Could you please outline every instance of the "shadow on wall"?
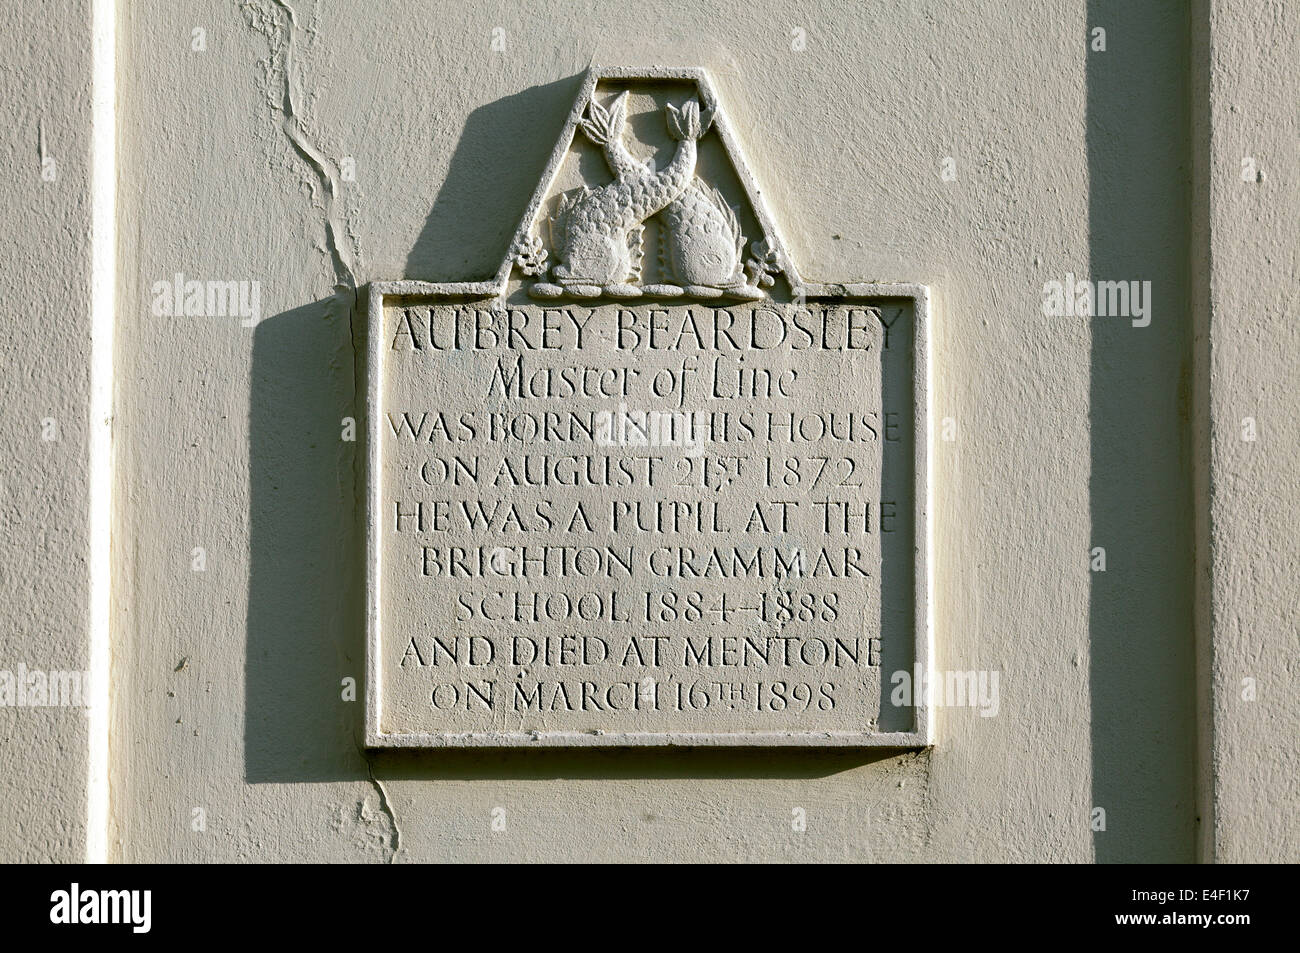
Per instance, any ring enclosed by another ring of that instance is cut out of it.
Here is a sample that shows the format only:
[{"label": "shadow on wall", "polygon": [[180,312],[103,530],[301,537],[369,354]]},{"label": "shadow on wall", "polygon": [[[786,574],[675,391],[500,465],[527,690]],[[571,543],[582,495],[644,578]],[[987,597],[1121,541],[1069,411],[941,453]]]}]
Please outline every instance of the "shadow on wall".
[{"label": "shadow on wall", "polygon": [[1152,311],[1149,326],[1135,327],[1128,317],[1093,317],[1090,397],[1092,546],[1106,549],[1107,572],[1092,572],[1089,616],[1092,779],[1092,806],[1105,809],[1106,830],[1092,833],[1097,862],[1187,862],[1194,859],[1196,750],[1192,468],[1190,405],[1192,323],[1189,308],[1191,138],[1189,77],[1190,61],[1189,13],[1182,4],[1142,5],[1113,0],[1089,0],[1088,29],[1105,28],[1107,50],[1087,52],[1087,137],[1090,275],[1093,282],[1151,280]]},{"label": "shadow on wall", "polygon": [[437,281],[476,281],[493,277],[506,252],[584,79],[581,74],[539,86],[534,86],[475,109],[469,115],[444,180],[420,234],[407,259],[405,276],[385,276]]},{"label": "shadow on wall", "polygon": [[[250,783],[369,781],[371,770],[379,779],[744,778],[815,779],[912,752],[881,750],[789,749],[778,754],[760,749],[521,749],[364,752],[364,548],[362,488],[363,408],[355,403],[361,378],[353,356],[364,353],[365,318],[349,292],[307,304],[264,320],[255,330],[250,405],[250,570],[245,683],[245,779]],[[441,189],[401,277],[471,281],[492,273],[499,263],[566,118],[583,77],[577,76],[522,92],[475,110],[468,120]],[[357,442],[341,440],[342,419],[357,419]],[[356,702],[344,701],[342,680],[356,679]]]},{"label": "shadow on wall", "polygon": [[245,777],[250,782],[322,781],[366,776],[365,762],[352,736],[362,737],[355,704],[343,703],[341,680],[349,676],[363,682],[361,590],[356,561],[363,539],[358,528],[354,460],[356,444],[341,441],[342,418],[352,415],[351,295],[340,294],[267,318],[255,328],[250,405],[250,565],[245,684]]}]

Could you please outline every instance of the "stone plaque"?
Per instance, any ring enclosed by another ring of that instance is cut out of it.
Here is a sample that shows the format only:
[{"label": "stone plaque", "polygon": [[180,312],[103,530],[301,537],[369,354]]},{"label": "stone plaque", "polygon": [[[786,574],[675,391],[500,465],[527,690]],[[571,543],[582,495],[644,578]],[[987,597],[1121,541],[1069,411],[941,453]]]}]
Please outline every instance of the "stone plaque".
[{"label": "stone plaque", "polygon": [[492,281],[440,284],[406,281],[371,284],[367,334],[368,742],[371,746],[644,745],[928,745],[932,723],[926,708],[890,697],[893,672],[919,683],[929,668],[927,488],[927,291],[919,285],[823,284],[803,280],[790,259],[705,74],[699,70],[591,71],[504,263]]}]

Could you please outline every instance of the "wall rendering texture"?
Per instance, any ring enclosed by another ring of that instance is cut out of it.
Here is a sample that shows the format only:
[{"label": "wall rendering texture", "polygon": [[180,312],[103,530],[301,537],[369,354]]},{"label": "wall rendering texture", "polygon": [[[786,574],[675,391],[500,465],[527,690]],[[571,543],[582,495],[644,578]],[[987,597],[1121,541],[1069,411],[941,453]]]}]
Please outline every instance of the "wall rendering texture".
[{"label": "wall rendering texture", "polygon": [[[0,89],[7,113],[2,159],[8,172],[0,183],[0,198],[9,225],[0,238],[0,291],[7,309],[0,388],[5,412],[0,422],[0,519],[4,540],[0,571],[0,671],[0,691],[10,691],[0,713],[0,854],[5,861],[82,861],[86,848],[88,747],[87,712],[80,704],[81,676],[89,667],[89,541],[88,537],[90,330],[91,26],[88,3],[71,3],[45,7],[10,4],[0,14]],[[48,705],[51,680],[58,686],[59,700],[75,676],[79,703]],[[27,682],[20,697],[16,684],[21,674]]]}]

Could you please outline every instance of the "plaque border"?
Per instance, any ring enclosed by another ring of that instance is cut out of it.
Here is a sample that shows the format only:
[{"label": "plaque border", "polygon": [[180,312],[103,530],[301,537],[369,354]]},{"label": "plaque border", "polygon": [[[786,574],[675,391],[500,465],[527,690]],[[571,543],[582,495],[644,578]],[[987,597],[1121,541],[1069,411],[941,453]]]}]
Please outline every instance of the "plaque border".
[{"label": "plaque border", "polygon": [[[915,749],[934,745],[935,710],[919,698],[910,732],[864,732],[834,731],[605,732],[550,730],[507,732],[382,732],[381,609],[382,446],[380,422],[384,375],[382,330],[385,298],[395,297],[479,299],[499,297],[495,288],[487,295],[481,283],[431,283],[405,280],[369,283],[365,372],[366,656],[366,748],[651,747],[855,747]],[[928,286],[911,283],[862,283],[828,284],[804,283],[804,295],[810,300],[909,298],[913,304],[914,564],[914,619],[913,664],[923,664],[928,679],[934,669],[930,451],[932,429],[930,416],[931,366],[929,347],[931,296]]]},{"label": "plaque border", "polygon": [[[365,420],[366,688],[365,745],[370,748],[637,747],[650,746],[727,747],[776,746],[858,747],[910,749],[930,747],[935,740],[935,711],[923,696],[916,700],[912,730],[900,732],[788,731],[756,732],[604,732],[574,731],[385,733],[381,730],[382,704],[380,608],[382,442],[380,438],[380,396],[383,392],[382,327],[384,300],[389,297],[455,298],[462,301],[500,298],[506,294],[513,266],[512,252],[507,252],[496,274],[489,280],[460,282],[376,281],[368,284],[365,359]],[[807,281],[800,275],[724,108],[716,108],[713,123],[757,220],[793,293],[811,300],[831,301],[868,298],[908,298],[913,302],[914,564],[914,620],[913,662],[923,666],[927,677],[934,671],[930,448],[932,433],[929,398],[932,389],[929,344],[931,290],[920,283],[821,283]],[[602,80],[694,81],[706,106],[722,106],[708,71],[698,67],[590,67],[528,207],[523,212],[510,249],[526,238],[570,148],[588,104]]]}]

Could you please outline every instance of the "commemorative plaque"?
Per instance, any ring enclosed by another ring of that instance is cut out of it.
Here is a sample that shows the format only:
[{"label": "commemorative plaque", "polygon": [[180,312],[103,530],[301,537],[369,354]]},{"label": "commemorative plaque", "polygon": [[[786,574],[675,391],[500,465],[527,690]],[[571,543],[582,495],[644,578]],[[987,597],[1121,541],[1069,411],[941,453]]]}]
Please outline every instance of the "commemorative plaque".
[{"label": "commemorative plaque", "polygon": [[892,703],[891,672],[923,677],[930,663],[927,507],[927,291],[922,285],[809,282],[793,263],[706,74],[702,70],[591,70],[504,262],[491,281],[435,284],[406,280],[371,284],[367,328],[367,741],[370,746],[659,745],[820,745],[917,747],[931,742],[931,715],[922,705]]}]

